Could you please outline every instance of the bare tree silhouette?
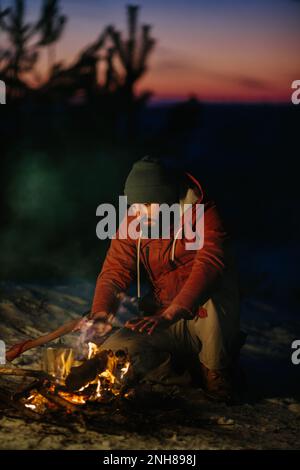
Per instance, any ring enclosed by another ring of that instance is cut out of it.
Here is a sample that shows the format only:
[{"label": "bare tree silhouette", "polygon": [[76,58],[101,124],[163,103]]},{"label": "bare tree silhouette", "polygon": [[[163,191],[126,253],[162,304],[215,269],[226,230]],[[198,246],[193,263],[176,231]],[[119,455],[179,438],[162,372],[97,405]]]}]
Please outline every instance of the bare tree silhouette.
[{"label": "bare tree silhouette", "polygon": [[41,33],[41,38],[37,44],[41,46],[46,46],[48,50],[48,65],[49,77],[51,74],[51,69],[55,63],[56,57],[56,52],[55,47],[56,43],[60,38],[62,34],[67,20],[66,16],[60,13],[60,9],[59,0],[43,0],[41,10],[40,19],[36,26],[36,30]]}]

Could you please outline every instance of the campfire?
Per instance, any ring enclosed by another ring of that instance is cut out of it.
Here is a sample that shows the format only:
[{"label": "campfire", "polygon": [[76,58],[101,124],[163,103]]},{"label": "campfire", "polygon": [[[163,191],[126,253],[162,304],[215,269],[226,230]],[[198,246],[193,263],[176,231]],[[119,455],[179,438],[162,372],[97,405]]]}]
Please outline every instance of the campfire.
[{"label": "campfire", "polygon": [[[104,344],[106,336],[122,326],[113,322],[108,325],[103,322],[93,323],[88,320],[83,322],[81,318],[72,319],[55,330],[36,338],[23,341],[12,346],[6,353],[6,365],[0,366],[0,410],[5,410],[6,416],[58,426],[68,429],[72,432],[82,432],[87,429],[99,432],[116,432],[132,430],[136,432],[144,432],[146,422],[151,423],[166,413],[166,420],[171,420],[167,410],[177,409],[174,419],[178,417],[177,391],[172,386],[165,388],[135,380],[134,368],[127,350],[122,349],[114,351],[105,348]],[[36,362],[33,369],[13,365],[13,361],[27,351],[47,344],[40,350],[40,368]],[[69,337],[67,341],[73,347],[62,347],[60,343],[52,347],[47,346],[60,337],[74,332],[81,334]],[[165,410],[157,413],[156,409]],[[9,375],[14,379],[7,380]],[[132,302],[128,303],[132,308]]]},{"label": "campfire", "polygon": [[[41,366],[39,370],[16,367],[10,364],[0,368],[0,376],[2,376],[4,387],[0,387],[0,409],[4,409],[7,416],[20,418],[28,421],[61,427],[75,433],[90,430],[112,434],[131,431],[141,433],[148,429],[160,429],[162,424],[185,422],[189,425],[194,418],[188,413],[176,388],[143,383],[135,380],[134,367],[126,350],[113,351],[87,341],[82,346],[71,348],[63,347],[45,348],[41,354]],[[6,380],[4,376],[15,376],[20,378],[22,382]]]},{"label": "campfire", "polygon": [[44,350],[42,358],[42,371],[29,371],[25,369],[7,369],[8,373],[14,374],[14,370],[19,372],[14,375],[33,375],[38,379],[13,396],[15,401],[34,413],[43,414],[49,411],[57,411],[62,408],[69,413],[74,411],[77,406],[83,406],[91,402],[108,404],[117,398],[126,395],[127,388],[126,384],[131,368],[127,351],[121,350],[115,352],[99,347],[90,341],[86,346],[85,357],[77,358],[73,349],[69,348],[48,348]]}]

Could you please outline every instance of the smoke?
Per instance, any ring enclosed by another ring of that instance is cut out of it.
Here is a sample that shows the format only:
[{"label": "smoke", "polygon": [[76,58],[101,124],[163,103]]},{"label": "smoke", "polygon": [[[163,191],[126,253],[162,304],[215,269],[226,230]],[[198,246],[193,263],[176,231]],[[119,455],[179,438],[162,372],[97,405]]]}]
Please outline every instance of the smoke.
[{"label": "smoke", "polygon": [[44,235],[51,230],[56,220],[62,216],[62,209],[61,202],[65,200],[66,196],[63,191],[63,184],[62,177],[57,168],[50,164],[49,160],[45,154],[35,154],[24,157],[20,162],[16,164],[15,174],[8,189],[8,198],[12,215],[14,219],[17,223],[21,223],[26,220],[28,223],[33,224],[37,227],[44,229]]},{"label": "smoke", "polygon": [[89,344],[93,343],[98,346],[102,344],[109,335],[116,329],[124,327],[126,321],[139,316],[138,302],[136,297],[132,297],[123,292],[118,295],[119,305],[115,315],[109,316],[108,320],[100,321],[102,320],[94,321],[90,320],[88,317],[84,317],[78,327],[80,333],[76,343],[75,348],[79,355],[87,356],[87,349],[89,348]]},{"label": "smoke", "polygon": [[20,267],[29,268],[30,264],[37,267],[41,262],[41,267],[47,265],[51,268],[51,264],[56,261],[50,258],[53,244],[59,235],[63,233],[63,227],[71,221],[74,214],[74,206],[69,199],[65,189],[62,172],[51,163],[46,154],[34,153],[25,156],[14,164],[14,171],[10,176],[6,190],[6,202],[8,210],[8,223],[1,232],[0,242],[2,247],[2,266],[9,272],[13,273],[16,268],[17,272]]},{"label": "smoke", "polygon": [[5,202],[5,218],[2,222],[0,238],[1,248],[1,277],[12,279],[31,279],[88,278],[94,280],[101,267],[109,242],[98,240],[96,236],[96,209],[101,202],[115,203],[123,192],[123,185],[129,166],[128,161],[111,152],[97,151],[91,147],[81,151],[71,144],[69,152],[55,144],[55,148],[42,152],[24,150],[19,144],[19,152],[11,155],[10,166],[6,168],[5,183],[3,190]]}]

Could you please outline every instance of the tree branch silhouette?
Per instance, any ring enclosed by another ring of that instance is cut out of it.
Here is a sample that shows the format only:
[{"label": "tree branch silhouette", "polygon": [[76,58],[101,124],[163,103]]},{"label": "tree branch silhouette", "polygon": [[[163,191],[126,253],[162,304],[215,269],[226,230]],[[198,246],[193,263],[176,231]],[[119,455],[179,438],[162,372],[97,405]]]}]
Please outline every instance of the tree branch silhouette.
[{"label": "tree branch silhouette", "polygon": [[56,56],[55,45],[60,38],[62,34],[65,27],[67,21],[67,17],[60,13],[60,4],[59,0],[43,0],[41,10],[40,19],[36,26],[36,31],[41,32],[41,37],[37,44],[39,46],[46,46],[48,50],[48,72],[50,77],[53,66],[55,65]]}]

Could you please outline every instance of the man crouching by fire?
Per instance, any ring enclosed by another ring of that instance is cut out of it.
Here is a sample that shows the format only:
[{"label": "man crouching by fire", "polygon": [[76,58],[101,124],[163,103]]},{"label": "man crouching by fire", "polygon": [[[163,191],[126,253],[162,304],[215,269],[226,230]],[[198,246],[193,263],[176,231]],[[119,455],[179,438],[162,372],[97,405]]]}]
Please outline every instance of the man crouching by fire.
[{"label": "man crouching by fire", "polygon": [[[169,172],[159,160],[145,156],[134,164],[126,180],[124,192],[129,204],[141,210],[135,214],[139,217],[140,237],[120,236],[121,224],[116,235],[112,240],[96,285],[90,318],[94,321],[105,321],[117,312],[119,294],[127,291],[132,281],[137,277],[139,305],[142,316],[126,322],[124,327],[113,333],[103,342],[102,347],[115,351],[122,348],[128,351],[136,378],[140,382],[168,383],[168,378],[176,370],[190,369],[192,377],[197,372],[203,388],[210,398],[220,401],[231,401],[233,394],[233,372],[240,349],[239,301],[237,278],[228,237],[214,203],[205,197],[199,181],[189,173]],[[157,238],[144,236],[143,230],[158,224],[161,204],[171,205],[177,202],[181,210],[178,229],[165,238],[160,231]],[[188,225],[195,225],[200,215],[203,219],[203,239],[198,248],[192,250],[184,232]],[[152,291],[140,299],[140,268],[144,266]],[[182,224],[183,216],[187,214],[188,224]],[[199,205],[203,208],[202,212],[195,210]]]}]

